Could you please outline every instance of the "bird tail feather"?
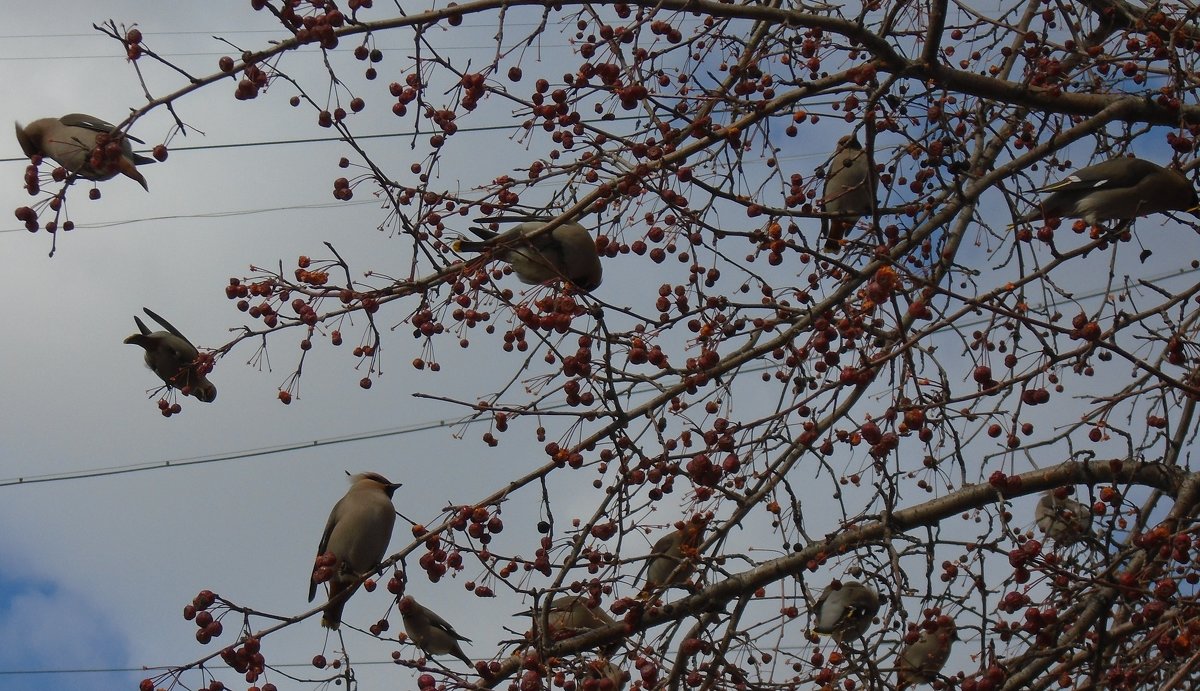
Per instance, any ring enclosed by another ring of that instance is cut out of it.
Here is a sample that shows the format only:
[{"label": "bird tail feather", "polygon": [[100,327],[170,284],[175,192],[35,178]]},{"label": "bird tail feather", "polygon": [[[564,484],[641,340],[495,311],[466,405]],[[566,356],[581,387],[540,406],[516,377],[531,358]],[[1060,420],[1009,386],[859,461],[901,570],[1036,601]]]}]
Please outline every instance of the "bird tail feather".
[{"label": "bird tail feather", "polygon": [[133,344],[148,350],[153,349],[155,346],[154,342],[145,334],[139,333],[130,335],[123,340],[123,344]]},{"label": "bird tail feather", "polygon": [[324,610],[321,621],[321,626],[335,631],[339,629],[343,610],[346,598],[344,598],[336,602],[329,604]]},{"label": "bird tail feather", "polygon": [[472,233],[484,241],[489,241],[499,236],[499,233],[482,227],[473,226],[468,228]]},{"label": "bird tail feather", "polygon": [[486,250],[490,247],[490,243],[460,239],[454,241],[451,246],[454,251],[459,253],[468,252],[482,252]]},{"label": "bird tail feather", "polygon": [[451,651],[452,654],[470,667],[474,667],[474,662],[463,652],[459,646],[455,646],[454,650]]},{"label": "bird tail feather", "polygon": [[847,220],[822,218],[822,235],[825,240],[823,248],[826,253],[840,253],[842,246],[842,241],[848,229],[855,224]]}]

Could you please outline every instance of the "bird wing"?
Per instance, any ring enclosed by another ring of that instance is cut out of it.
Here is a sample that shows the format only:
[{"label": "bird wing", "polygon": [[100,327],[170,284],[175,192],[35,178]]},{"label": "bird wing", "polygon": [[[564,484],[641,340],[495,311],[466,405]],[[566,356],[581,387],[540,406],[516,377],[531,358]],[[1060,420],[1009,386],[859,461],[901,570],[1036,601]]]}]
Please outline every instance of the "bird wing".
[{"label": "bird wing", "polygon": [[539,261],[554,269],[556,274],[567,269],[565,251],[562,241],[551,232],[543,234],[530,241],[528,245],[533,250],[526,249],[522,254]]},{"label": "bird wing", "polygon": [[135,322],[140,331],[142,335],[148,335],[152,332],[150,330],[138,316],[134,315]]},{"label": "bird wing", "polygon": [[199,353],[195,346],[185,340],[182,343],[170,338],[162,338],[161,343],[170,349],[181,366],[179,377],[190,379],[193,373],[188,366],[198,359]]},{"label": "bird wing", "polygon": [[458,633],[451,624],[435,612],[427,608],[423,608],[430,624],[442,630],[458,641],[472,642],[472,641]]},{"label": "bird wing", "polygon": [[845,608],[839,613],[834,621],[830,622],[831,614],[827,609],[836,606],[828,603],[832,593],[828,587],[819,597],[814,607],[817,614],[817,620],[814,630],[818,633],[825,634],[829,634],[835,631],[840,623],[844,620],[846,612]]},{"label": "bird wing", "polygon": [[1088,191],[1110,189],[1121,189],[1134,187],[1145,177],[1161,170],[1161,167],[1151,162],[1140,159],[1116,158],[1083,168],[1060,181],[1039,189],[1039,192],[1074,191]]},{"label": "bird wing", "polygon": [[523,223],[532,221],[546,223],[553,219],[553,216],[517,215],[501,215],[503,216],[480,217],[474,220],[478,223]]},{"label": "bird wing", "polygon": [[683,540],[683,536],[680,531],[676,530],[661,537],[656,541],[652,547],[651,556],[655,557],[663,556],[674,557],[668,553],[675,547]]},{"label": "bird wing", "polygon": [[143,307],[144,312],[147,314],[170,333],[182,339],[194,347],[190,340],[169,322],[149,309],[150,308]]},{"label": "bird wing", "polygon": [[468,228],[473,234],[485,241],[491,240],[499,235],[499,233],[484,228],[472,226]]},{"label": "bird wing", "polygon": [[[337,522],[336,518],[342,500],[339,500],[329,515],[325,528],[318,547],[317,554],[318,557],[326,552],[331,534],[334,527]],[[308,601],[311,602],[315,596],[317,587],[317,583],[310,578],[309,585]]]},{"label": "bird wing", "polygon": [[[109,133],[113,133],[116,129],[114,125],[98,118],[89,115],[78,113],[71,113],[61,117],[60,122],[65,125],[84,128],[98,132]],[[144,145],[144,141],[128,133],[119,133],[130,140]]]}]

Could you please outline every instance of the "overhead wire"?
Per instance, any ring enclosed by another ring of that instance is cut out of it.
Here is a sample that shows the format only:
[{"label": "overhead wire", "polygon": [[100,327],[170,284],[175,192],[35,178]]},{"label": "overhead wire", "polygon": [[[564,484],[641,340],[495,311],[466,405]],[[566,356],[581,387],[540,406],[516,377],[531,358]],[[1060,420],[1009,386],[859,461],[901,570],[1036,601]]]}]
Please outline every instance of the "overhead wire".
[{"label": "overhead wire", "polygon": [[[102,228],[129,225],[144,222],[192,218],[219,218],[303,209],[331,208],[380,203],[377,199],[356,201],[290,205],[254,209],[221,211],[192,214],[180,214],[114,221],[75,224],[75,229]],[[231,149],[319,143],[342,142],[344,138],[331,136],[250,142],[242,142],[171,147],[170,152],[176,152]],[[422,136],[436,133],[432,131],[414,130],[402,132],[355,135],[355,140],[364,140]],[[477,133],[516,129],[523,127],[521,123],[516,124],[469,126],[459,128],[458,133]],[[617,116],[606,120],[596,119],[583,121],[590,124],[601,122],[618,122],[636,120],[639,116]],[[794,155],[772,156],[776,161],[795,160],[817,157],[821,154],[798,154]],[[25,227],[0,228],[0,234],[29,233]],[[28,164],[28,157],[0,158],[0,163],[17,163]]]},{"label": "overhead wire", "polygon": [[[0,488],[4,487],[76,480],[192,466],[253,458],[327,446],[409,434],[454,426],[466,426],[490,419],[471,415],[461,418],[424,421],[401,427],[350,434],[322,439],[201,456],[97,468],[78,471],[14,477],[0,480]],[[1156,281],[1200,272],[1200,267],[1148,277],[1146,281]],[[1077,300],[1087,300],[1107,295],[1108,291],[1098,289],[1078,296]],[[986,324],[988,319],[983,318],[953,326],[964,329]],[[749,373],[772,369],[777,365],[766,364],[755,367],[744,368]],[[567,407],[566,402],[540,409],[545,412]],[[630,394],[635,395],[643,392],[635,390]],[[540,411],[529,411],[534,414]]]},{"label": "overhead wire", "polygon": [[[317,137],[228,143],[170,147],[170,152],[231,149],[334,142],[345,141],[341,136],[330,136],[328,137]],[[442,130],[413,130],[402,132],[354,135],[354,140],[365,140],[402,137],[415,137],[440,133]],[[457,131],[463,133],[488,132],[523,128],[523,124],[519,122],[500,125],[485,125],[460,127]],[[28,163],[30,158],[22,156],[9,158],[0,158],[0,163],[7,163],[11,162]],[[638,119],[637,116],[620,116],[604,120],[603,122],[625,121]],[[584,122],[593,123],[601,121],[597,119]]]},{"label": "overhead wire", "polygon": [[470,424],[474,421],[469,418],[464,420],[439,420],[423,422],[396,428],[344,435],[337,437],[209,455],[125,465],[104,467],[83,471],[24,476],[0,480],[0,487],[35,484],[110,476],[164,469],[185,467],[266,456],[295,451],[408,434],[461,424]]},{"label": "overhead wire", "polygon": [[[18,477],[0,480],[0,487],[35,484],[100,477],[245,459],[319,447],[400,435],[458,425],[471,424],[479,419],[466,418],[457,420],[435,420],[398,428],[360,433],[296,443],[203,456],[90,469],[82,471]],[[185,218],[219,218],[279,212],[298,209],[313,209],[378,204],[377,199],[346,202],[342,201],[191,214],[181,214],[75,225],[77,229],[113,227],[138,223]],[[214,150],[344,141],[342,137],[331,136],[171,147],[171,152]],[[432,131],[413,130],[402,132],[355,135],[355,140],[363,140],[421,136],[436,133]],[[458,131],[464,133],[520,129],[521,123],[461,127]],[[156,35],[274,33],[267,30],[242,30],[219,32],[192,31],[188,32],[156,32]],[[1150,278],[1156,280],[1196,273],[1199,269],[1188,269]],[[640,116],[619,116],[605,120],[595,119],[586,122],[607,122],[637,120]],[[1078,299],[1088,299],[1105,295],[1107,291],[1099,290],[1081,295]],[[103,36],[96,33],[45,35],[52,37]],[[0,163],[28,162],[27,157],[0,158]],[[813,155],[774,156],[775,160],[806,158],[817,156]],[[25,228],[0,229],[0,233],[27,233]],[[956,325],[965,328],[987,322],[981,321]],[[14,35],[0,35],[0,39],[19,37]],[[769,365],[749,370],[769,369]],[[8,59],[26,59],[0,57],[0,61]]]},{"label": "overhead wire", "polygon": [[[81,668],[6,670],[0,669],[0,676],[71,674],[107,673],[143,673],[147,674],[170,671],[177,668],[171,667],[100,667],[96,668]],[[271,663],[268,668],[291,668],[312,667],[312,662],[296,662],[294,663]],[[353,666],[397,665],[395,660],[354,661]]]}]

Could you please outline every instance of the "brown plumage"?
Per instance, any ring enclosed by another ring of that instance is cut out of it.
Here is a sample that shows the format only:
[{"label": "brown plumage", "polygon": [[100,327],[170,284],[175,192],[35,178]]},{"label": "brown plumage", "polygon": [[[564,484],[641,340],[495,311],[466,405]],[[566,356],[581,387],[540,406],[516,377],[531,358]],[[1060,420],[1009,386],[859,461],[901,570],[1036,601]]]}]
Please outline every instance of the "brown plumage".
[{"label": "brown plumage", "polygon": [[459,641],[470,642],[468,638],[461,635],[444,619],[431,610],[419,604],[410,596],[404,596],[398,604],[407,635],[412,642],[428,655],[450,654],[461,660],[469,666],[473,666],[473,662],[463,653]]},{"label": "brown plumage", "polygon": [[[322,569],[331,568],[328,583],[330,604],[325,608],[321,622],[323,626],[336,630],[340,625],[343,608],[365,575],[376,569],[386,553],[395,520],[395,509],[392,503],[392,496],[401,483],[392,483],[378,473],[362,473],[351,477],[351,488],[334,506],[328,518],[317,552],[317,559],[309,585],[308,601],[313,602]],[[348,588],[349,593],[335,601],[338,595]],[[330,561],[326,553],[332,554],[332,563],[322,563]]]},{"label": "brown plumage", "polygon": [[547,225],[545,221],[531,221],[517,225],[512,238],[496,241],[499,233],[481,228],[470,228],[482,241],[457,240],[452,246],[455,252],[478,252],[493,251],[493,256],[510,264],[514,272],[524,284],[537,284],[566,279],[581,290],[590,291],[598,287],[602,280],[602,268],[594,239],[582,225],[572,222],[565,223],[530,240],[524,237]]},{"label": "brown plumage", "polygon": [[927,623],[917,638],[903,648],[899,654],[898,679],[897,691],[923,683],[929,683],[937,677],[948,660],[953,644],[957,639],[957,629],[952,619],[943,615],[934,622]]},{"label": "brown plumage", "polygon": [[148,184],[136,165],[154,163],[153,159],[133,153],[130,140],[142,142],[126,133],[118,132],[110,123],[86,114],[74,113],[57,118],[41,118],[23,126],[17,122],[15,126],[16,139],[27,157],[41,156],[52,159],[68,171],[88,180],[101,181],[110,179],[119,173],[133,179],[148,191]]},{"label": "brown plumage", "polygon": [[1129,220],[1154,213],[1176,210],[1196,213],[1200,204],[1191,182],[1177,170],[1165,168],[1144,159],[1120,157],[1079,169],[1063,180],[1037,190],[1052,193],[1042,200],[1040,206],[1021,217],[1016,223],[1026,223],[1044,218],[1057,217],[1081,218],[1092,226],[1112,220]]},{"label": "brown plumage", "polygon": [[1059,497],[1052,491],[1042,495],[1035,508],[1035,521],[1042,532],[1057,542],[1064,545],[1076,542],[1084,536],[1090,534],[1093,515],[1091,510],[1080,502],[1064,497]]},{"label": "brown plumage", "polygon": [[839,140],[826,177],[822,196],[825,212],[843,215],[835,218],[821,218],[822,236],[825,240],[824,249],[827,253],[839,252],[846,233],[865,215],[871,213],[876,194],[875,179],[871,172],[867,154],[854,136],[848,134]]},{"label": "brown plumage", "polygon": [[605,657],[599,657],[585,662],[583,670],[583,682],[579,685],[583,691],[623,691],[629,676],[624,670],[618,667]]},{"label": "brown plumage", "polygon": [[[550,603],[547,618],[549,632],[552,638],[563,638],[612,625],[616,622],[603,609],[591,605],[588,596],[559,596]],[[524,613],[535,617],[535,622],[541,619],[541,611],[529,611]]]},{"label": "brown plumage", "polygon": [[880,607],[880,601],[877,591],[854,581],[827,586],[820,596],[814,608],[814,616],[816,623],[813,630],[821,634],[832,635],[838,641],[859,639],[865,634]]},{"label": "brown plumage", "polygon": [[134,318],[139,332],[125,338],[123,343],[138,345],[145,350],[144,361],[168,386],[177,388],[185,395],[191,395],[203,402],[212,402],[216,396],[216,388],[207,378],[198,360],[199,353],[195,346],[177,329],[168,321],[147,308],[143,311],[166,330],[152,332],[135,314]]},{"label": "brown plumage", "polygon": [[[588,596],[569,595],[556,597],[549,603],[549,610],[545,614],[549,638],[554,641],[581,635],[593,630],[602,629],[615,624],[615,620],[599,606],[593,606]],[[543,610],[528,610],[518,615],[532,616],[535,628],[539,626],[543,620]],[[606,644],[601,650],[610,656],[620,645],[620,640],[611,644]]]},{"label": "brown plumage", "polygon": [[646,581],[640,596],[647,597],[660,587],[680,584],[687,580],[693,570],[696,557],[696,549],[703,537],[705,528],[703,523],[688,520],[682,527],[663,536],[653,545],[646,572]]}]

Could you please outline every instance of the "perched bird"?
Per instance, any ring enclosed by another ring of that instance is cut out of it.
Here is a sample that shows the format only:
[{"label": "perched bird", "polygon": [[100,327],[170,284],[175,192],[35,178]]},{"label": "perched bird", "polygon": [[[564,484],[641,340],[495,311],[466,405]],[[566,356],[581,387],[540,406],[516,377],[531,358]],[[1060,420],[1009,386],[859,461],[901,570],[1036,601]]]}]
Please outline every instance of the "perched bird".
[{"label": "perched bird", "polygon": [[692,560],[697,556],[696,549],[704,534],[704,524],[694,521],[687,521],[682,527],[660,538],[653,546],[646,571],[646,582],[641,592],[641,597],[647,597],[657,589],[664,586],[670,586],[684,582],[693,571]]},{"label": "perched bird", "polygon": [[216,388],[207,378],[199,359],[199,351],[182,333],[166,320],[146,307],[143,311],[166,330],[152,332],[135,314],[134,318],[139,332],[124,339],[124,344],[135,344],[145,349],[144,363],[157,374],[168,386],[177,388],[185,395],[191,395],[203,402],[212,402],[216,396]]},{"label": "perched bird", "polygon": [[[338,630],[345,603],[357,588],[365,575],[373,571],[383,559],[390,541],[396,513],[391,499],[395,491],[401,484],[391,482],[377,473],[369,472],[351,476],[351,488],[335,505],[330,513],[317,552],[317,559],[309,586],[308,601],[312,602],[316,593],[317,583],[327,576],[330,602],[325,608],[321,623],[329,629]],[[343,597],[337,597],[348,588],[350,592]]]},{"label": "perched bird", "polygon": [[565,278],[583,291],[592,291],[600,285],[602,278],[602,269],[595,241],[584,227],[571,221],[529,240],[524,237],[546,225],[546,221],[530,221],[518,225],[515,230],[518,237],[510,241],[492,242],[499,236],[497,232],[481,228],[470,228],[482,241],[457,240],[452,247],[457,252],[482,252],[495,249],[494,256],[510,264],[520,280],[527,284],[538,284]]},{"label": "perched bird", "polygon": [[854,581],[839,583],[835,581],[824,589],[815,606],[816,632],[822,634],[831,634],[840,642],[844,640],[857,640],[865,634],[880,607],[880,601],[877,591]]},{"label": "perched bird", "polygon": [[1093,516],[1092,511],[1082,503],[1065,497],[1058,497],[1054,491],[1049,491],[1040,498],[1035,508],[1035,521],[1043,533],[1062,545],[1076,542],[1082,537],[1090,533]]},{"label": "perched bird", "polygon": [[[591,599],[587,596],[576,596],[572,595],[555,597],[550,603],[546,618],[549,638],[554,641],[581,635],[590,631],[604,628],[616,624],[615,620],[599,607],[591,605]],[[541,624],[544,610],[534,610],[530,609],[517,614],[533,617],[535,627]],[[601,650],[610,655],[620,647],[620,640],[604,646]]]},{"label": "perched bird", "polygon": [[907,687],[929,682],[936,678],[948,660],[953,643],[957,640],[957,629],[952,619],[946,616],[941,616],[929,627],[925,628],[917,639],[904,647],[899,654],[899,662],[897,691],[902,691]]},{"label": "perched bird", "polygon": [[419,604],[410,596],[404,596],[399,603],[399,608],[407,634],[410,640],[428,655],[451,654],[470,666],[474,665],[461,649],[459,641],[471,642],[470,640],[457,633],[451,625],[431,610]]},{"label": "perched bird", "polygon": [[148,185],[143,175],[136,169],[136,165],[153,163],[154,159],[133,153],[130,140],[145,143],[126,133],[116,131],[113,125],[90,115],[75,113],[58,118],[42,118],[23,126],[17,122],[15,126],[16,138],[26,156],[32,157],[36,155],[51,158],[68,171],[88,180],[99,181],[107,180],[120,173],[134,180],[148,191]]},{"label": "perched bird", "polygon": [[875,178],[871,174],[868,157],[857,139],[852,134],[840,138],[826,177],[822,196],[826,213],[844,214],[836,218],[822,218],[822,236],[825,240],[824,250],[831,253],[839,251],[846,232],[854,226],[862,216],[871,213],[876,194]]},{"label": "perched bird", "polygon": [[[555,639],[570,637],[615,624],[615,620],[602,609],[591,605],[589,596],[561,596],[553,599],[549,606],[547,621],[550,636]],[[527,610],[521,615],[533,615],[536,624],[541,621],[542,610]]]},{"label": "perched bird", "polygon": [[1200,209],[1200,201],[1190,181],[1178,170],[1165,168],[1144,159],[1120,157],[1077,170],[1065,179],[1037,190],[1052,193],[1042,200],[1040,207],[1031,211],[1019,219],[1016,223],[1026,223],[1048,217],[1078,217],[1093,226],[1109,220],[1127,220],[1154,213],[1177,210],[1195,213]]},{"label": "perched bird", "polygon": [[615,665],[605,657],[598,657],[585,663],[583,671],[583,683],[578,686],[584,691],[623,691],[629,676],[625,671]]}]

